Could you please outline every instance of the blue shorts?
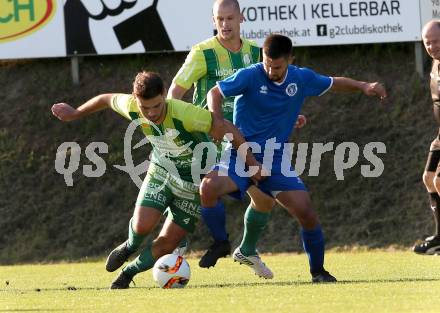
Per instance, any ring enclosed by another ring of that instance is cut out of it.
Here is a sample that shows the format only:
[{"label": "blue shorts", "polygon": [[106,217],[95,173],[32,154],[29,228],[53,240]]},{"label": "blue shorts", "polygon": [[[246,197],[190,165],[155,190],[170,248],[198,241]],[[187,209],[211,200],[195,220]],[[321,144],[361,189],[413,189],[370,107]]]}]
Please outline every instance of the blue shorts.
[{"label": "blue shorts", "polygon": [[[273,166],[270,175],[266,177],[262,181],[258,182],[258,188],[265,193],[274,198],[276,193],[283,191],[291,191],[296,190],[307,191],[307,189],[303,182],[296,174],[290,166],[290,170],[289,177],[283,174],[279,166]],[[213,167],[213,170],[219,171],[219,176],[227,176],[231,178],[237,186],[239,190],[229,194],[231,196],[237,199],[242,199],[247,190],[254,182],[248,177],[242,177],[243,175],[238,175],[236,170],[237,158],[235,151],[232,149],[231,157],[226,159],[222,159],[218,164]],[[245,165],[245,169],[247,172],[247,168]],[[241,161],[242,165],[243,161]]]}]

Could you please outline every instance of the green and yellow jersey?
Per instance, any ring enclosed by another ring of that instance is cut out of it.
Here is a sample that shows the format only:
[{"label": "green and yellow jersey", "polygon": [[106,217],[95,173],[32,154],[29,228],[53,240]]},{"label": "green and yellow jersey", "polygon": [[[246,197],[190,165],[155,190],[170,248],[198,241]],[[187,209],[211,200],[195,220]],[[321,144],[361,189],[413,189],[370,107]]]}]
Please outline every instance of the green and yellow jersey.
[{"label": "green and yellow jersey", "polygon": [[[183,65],[172,82],[188,90],[194,83],[194,88],[193,103],[204,108],[206,107],[206,96],[209,90],[214,87],[217,81],[225,79],[239,69],[243,68],[260,61],[260,48],[254,43],[248,40],[242,38],[242,46],[239,52],[234,53],[222,46],[216,37],[212,37],[192,47]],[[224,117],[232,122],[234,97],[224,99],[223,110]]]},{"label": "green and yellow jersey", "polygon": [[211,112],[180,100],[172,99],[166,99],[167,110],[165,118],[162,123],[157,125],[144,118],[139,109],[133,95],[125,94],[117,94],[112,97],[111,106],[112,109],[129,120],[139,120],[141,129],[153,147],[151,162],[165,168],[172,176],[175,169],[179,178],[189,182],[193,182],[191,171],[192,162],[197,162],[204,168],[207,156],[206,152],[194,154],[193,152],[197,144],[204,142],[209,142],[207,134],[211,130],[212,121]]}]

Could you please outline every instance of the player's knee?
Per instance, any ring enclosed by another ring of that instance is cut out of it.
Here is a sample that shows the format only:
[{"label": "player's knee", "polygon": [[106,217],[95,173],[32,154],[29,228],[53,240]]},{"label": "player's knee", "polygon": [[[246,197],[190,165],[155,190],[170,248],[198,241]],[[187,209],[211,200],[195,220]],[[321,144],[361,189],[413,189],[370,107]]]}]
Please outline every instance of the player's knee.
[{"label": "player's knee", "polygon": [[138,234],[145,235],[149,233],[150,233],[151,230],[148,224],[140,218],[138,217],[134,217],[132,221],[132,222],[131,226],[134,232]]},{"label": "player's knee", "polygon": [[296,216],[302,226],[307,229],[311,229],[315,227],[319,222],[318,217],[316,213],[311,206],[307,206],[306,207],[300,208],[296,211]]},{"label": "player's knee", "polygon": [[[439,179],[436,177],[434,172],[431,172],[425,171],[422,176],[422,179],[424,184],[428,190],[433,190],[435,187],[435,180]],[[440,182],[438,182],[439,183],[440,185]]]},{"label": "player's knee", "polygon": [[251,199],[251,206],[256,210],[260,212],[271,212],[276,203],[274,199],[268,197],[268,199],[261,200],[261,198],[258,202],[253,201],[253,199]]},{"label": "player's knee", "polygon": [[205,202],[209,202],[217,199],[219,195],[217,191],[218,191],[220,187],[213,178],[205,177],[202,181],[200,187],[200,195],[202,203]]},{"label": "player's knee", "polygon": [[433,179],[435,189],[438,193],[440,189],[440,177],[436,176],[435,175],[434,181]]}]

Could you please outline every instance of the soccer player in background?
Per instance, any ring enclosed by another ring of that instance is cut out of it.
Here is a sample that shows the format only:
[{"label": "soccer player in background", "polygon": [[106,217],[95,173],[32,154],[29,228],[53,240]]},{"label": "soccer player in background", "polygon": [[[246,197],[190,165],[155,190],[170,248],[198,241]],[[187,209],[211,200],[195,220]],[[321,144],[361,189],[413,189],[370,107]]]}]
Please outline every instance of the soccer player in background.
[{"label": "soccer player in background", "polygon": [[[440,252],[440,198],[439,194],[440,190],[440,173],[439,169],[440,151],[440,127],[438,134],[431,143],[425,168],[423,175],[423,181],[429,195],[429,199],[435,223],[435,228],[433,236],[428,237],[422,242],[414,246],[413,251],[419,254],[426,254],[431,255]],[[427,52],[433,61],[430,79],[430,85],[433,104],[433,114],[439,126],[440,124],[440,37],[440,20],[432,20],[425,25],[422,31],[422,39]]]},{"label": "soccer player in background", "polygon": [[[168,93],[169,98],[181,99],[194,84],[193,104],[206,108],[206,94],[214,86],[217,81],[224,79],[240,69],[260,61],[260,49],[255,43],[240,37],[240,24],[243,20],[238,0],[215,0],[213,7],[213,21],[218,34],[198,44],[193,46],[184,63],[174,78]],[[214,242],[199,261],[199,266],[203,268],[214,266],[219,258],[225,257],[231,253],[231,247],[226,228],[225,207],[220,201],[217,206],[209,210],[202,209],[201,215],[213,238]],[[257,199],[261,210],[271,210],[274,201],[252,186],[249,191],[251,199]],[[225,119],[232,121],[234,97],[228,97],[223,100],[222,111]],[[300,117],[298,127],[302,127],[305,122],[305,117]],[[256,205],[253,200],[247,210]]]},{"label": "soccer player in background", "polygon": [[[290,65],[292,58],[292,42],[288,37],[273,34],[266,38],[263,47],[263,62],[240,70],[228,78],[219,82],[209,91],[207,99],[209,108],[221,124],[223,113],[221,106],[222,98],[236,96],[234,111],[234,122],[249,144],[256,143],[262,150],[254,152],[255,157],[263,164],[263,168],[271,171],[266,178],[258,183],[258,188],[273,198],[293,216],[297,218],[301,226],[301,236],[305,252],[308,255],[312,282],[335,282],[336,278],[324,269],[324,237],[317,214],[313,208],[305,185],[292,169],[291,160],[283,161],[284,146],[288,139],[306,97],[322,95],[328,91],[360,91],[369,96],[376,96],[383,100],[386,96],[386,91],[380,83],[367,83],[343,77],[329,77],[318,74],[311,70]],[[229,162],[222,161],[209,173],[204,178],[200,187],[200,193],[203,210],[208,210],[216,207],[220,196],[230,194],[240,198],[253,181],[241,173],[236,172],[236,166],[240,160],[235,149],[229,146],[231,157]],[[261,261],[256,250],[256,244],[268,220],[269,212],[259,212],[258,206],[247,211],[244,217],[245,228],[242,242],[233,253],[234,260],[249,266],[261,277],[271,279],[274,273]],[[267,151],[273,151],[273,158],[268,162],[263,162]]]},{"label": "soccer player in background", "polygon": [[[200,198],[197,184],[194,177],[200,173],[194,173],[193,165],[200,166],[210,160],[206,152],[198,156],[193,151],[199,143],[209,142],[206,132],[214,138],[223,138],[224,130],[234,135],[233,143],[244,144],[244,139],[232,123],[224,120],[226,127],[220,123],[214,123],[210,111],[176,99],[166,99],[166,88],[158,74],[150,72],[139,72],[135,78],[132,94],[101,94],[91,99],[76,109],[65,103],[57,103],[52,106],[52,113],[62,121],[72,121],[101,110],[110,108],[129,120],[137,120],[153,147],[151,163],[138,196],[133,215],[129,223],[128,239],[111,252],[106,263],[106,271],[113,272],[123,265],[130,255],[136,252],[146,238],[158,224],[163,213],[167,213],[167,218],[158,236],[148,244],[136,259],[123,268],[111,285],[111,289],[127,289],[135,274],[151,269],[158,258],[173,251],[187,234],[193,232],[200,213]],[[251,153],[247,157],[249,164],[260,166]],[[212,161],[216,159],[216,147],[212,147]]]}]

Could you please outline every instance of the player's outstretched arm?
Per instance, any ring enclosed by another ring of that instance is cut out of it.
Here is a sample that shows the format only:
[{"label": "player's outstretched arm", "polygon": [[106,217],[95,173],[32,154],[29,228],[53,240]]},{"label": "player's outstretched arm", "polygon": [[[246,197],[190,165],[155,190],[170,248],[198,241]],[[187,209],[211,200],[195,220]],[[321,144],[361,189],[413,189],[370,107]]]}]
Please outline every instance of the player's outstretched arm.
[{"label": "player's outstretched arm", "polygon": [[52,106],[51,110],[53,115],[62,121],[66,122],[76,120],[93,113],[105,109],[110,108],[112,98],[113,94],[101,94],[89,100],[77,108],[76,109],[66,103],[57,103]]},{"label": "player's outstretched arm", "polygon": [[331,91],[341,92],[345,91],[349,92],[358,91],[364,92],[363,93],[368,96],[376,96],[382,100],[384,100],[387,96],[385,88],[381,83],[377,82],[368,82],[358,81],[350,78],[342,77],[333,77],[333,84],[331,88]]}]

